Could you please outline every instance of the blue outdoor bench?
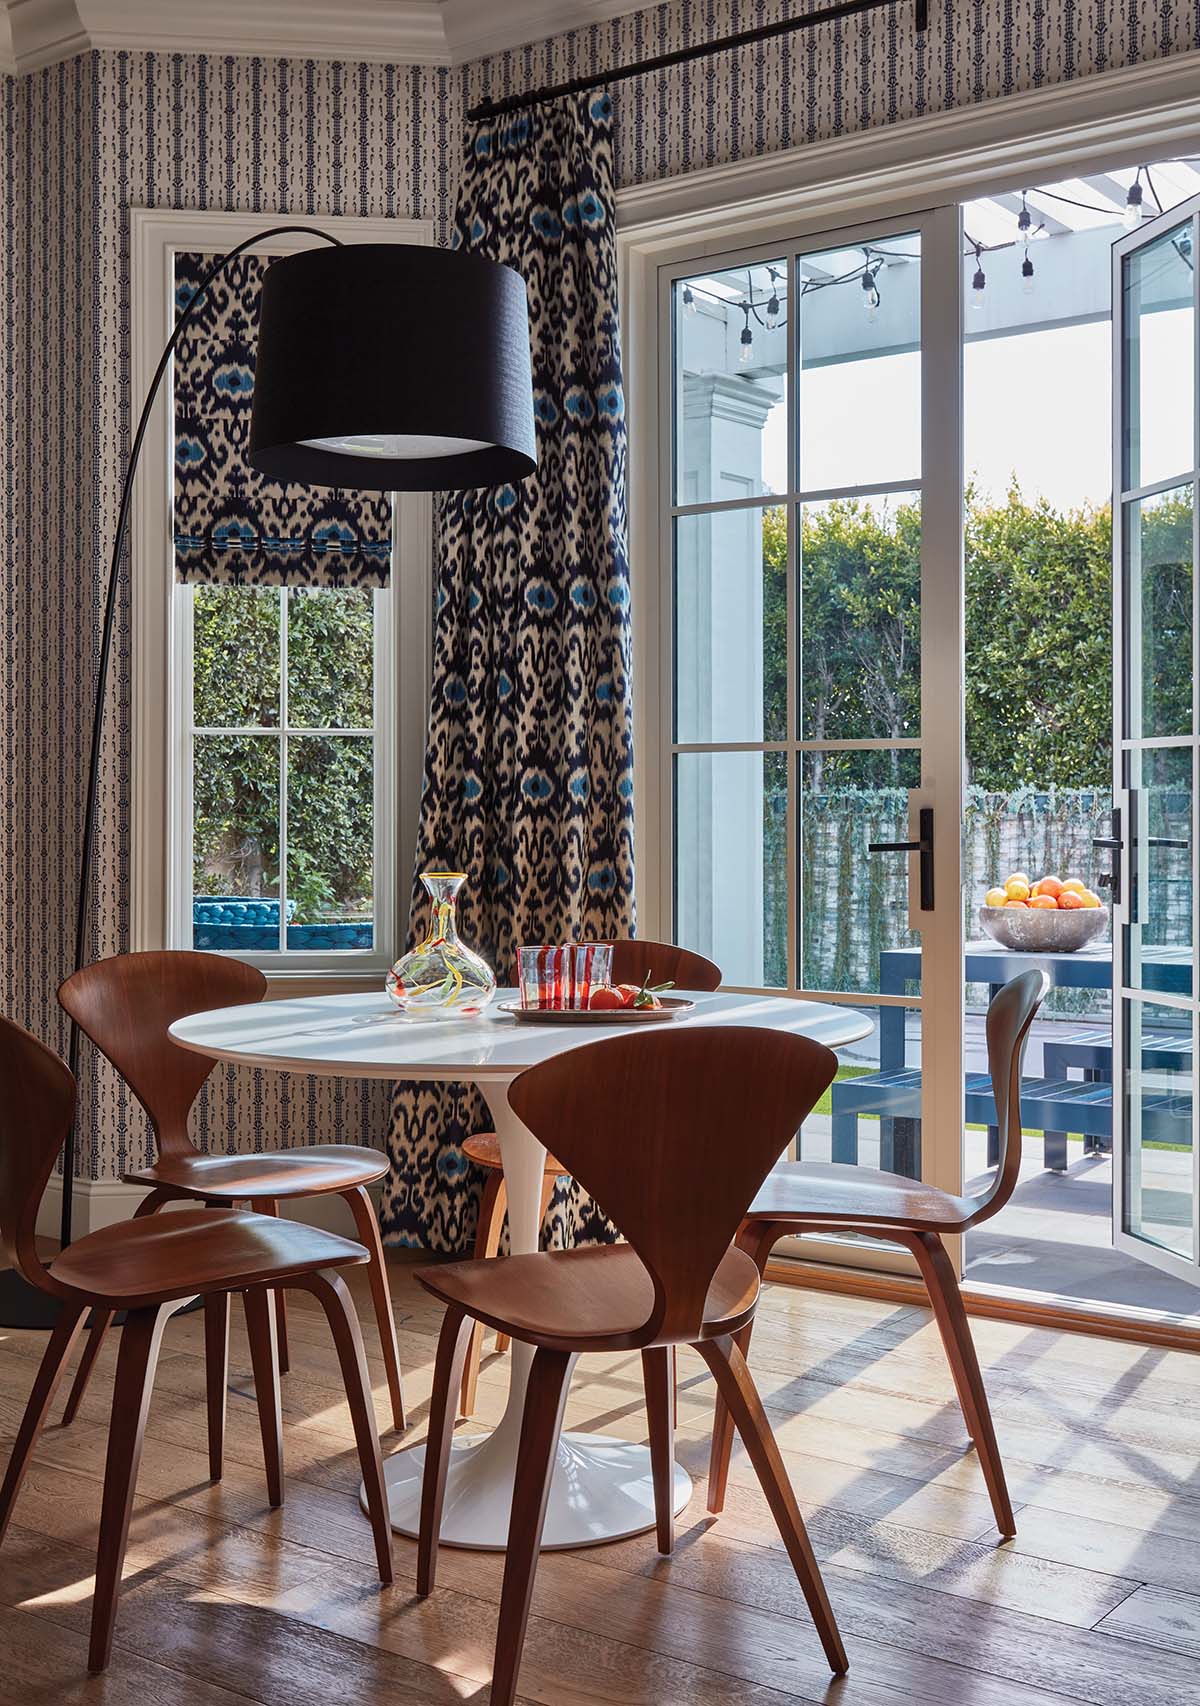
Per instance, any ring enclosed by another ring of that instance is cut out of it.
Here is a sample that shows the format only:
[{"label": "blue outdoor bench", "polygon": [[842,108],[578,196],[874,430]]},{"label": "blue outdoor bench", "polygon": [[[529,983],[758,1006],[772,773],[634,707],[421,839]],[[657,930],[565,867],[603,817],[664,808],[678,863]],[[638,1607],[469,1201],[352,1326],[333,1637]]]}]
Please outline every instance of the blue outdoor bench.
[{"label": "blue outdoor bench", "polygon": [[[833,1162],[858,1162],[858,1118],[864,1114],[880,1118],[880,1168],[893,1171],[896,1163],[894,1122],[918,1122],[921,1117],[921,1071],[908,1069],[834,1081],[831,1094]],[[1022,1126],[1043,1132],[1045,1166],[1063,1172],[1067,1164],[1067,1132],[1080,1132],[1086,1137],[1111,1146],[1113,1113],[1111,1081],[1083,1081],[1060,1078],[1023,1079],[1021,1090]],[[1191,1147],[1191,1095],[1146,1090],[1142,1096],[1142,1135],[1144,1139]],[[965,1122],[993,1127],[998,1116],[988,1073],[967,1074],[965,1092]]]},{"label": "blue outdoor bench", "polygon": [[[279,947],[279,901],[213,896],[193,897],[193,947],[199,950],[240,953],[275,952]],[[295,901],[288,903],[287,949],[315,951],[370,949],[373,945],[373,924],[371,918],[324,923],[294,923]]]}]

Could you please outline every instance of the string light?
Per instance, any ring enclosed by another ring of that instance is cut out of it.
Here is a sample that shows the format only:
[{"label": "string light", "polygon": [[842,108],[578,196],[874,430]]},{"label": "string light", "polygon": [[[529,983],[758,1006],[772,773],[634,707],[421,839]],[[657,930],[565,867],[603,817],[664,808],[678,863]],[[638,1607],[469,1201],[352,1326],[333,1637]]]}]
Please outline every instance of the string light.
[{"label": "string light", "polygon": [[685,312],[693,317],[698,311],[695,296],[690,284],[685,283],[682,293],[682,301]]},{"label": "string light", "polygon": [[861,282],[864,306],[868,323],[873,324],[877,321],[881,298],[876,281],[882,263],[877,263],[873,271],[871,265],[872,256],[870,250],[865,250],[866,262],[862,273]]},{"label": "string light", "polygon": [[1127,191],[1123,220],[1127,229],[1135,230],[1149,212],[1144,203],[1144,195],[1140,180],[1142,168],[1139,167],[1137,175]]},{"label": "string light", "polygon": [[984,308],[984,298],[986,287],[986,276],[982,267],[982,245],[975,243],[974,248],[976,267],[972,281],[972,288],[971,305],[977,312]]},{"label": "string light", "polygon": [[750,362],[753,351],[753,337],[750,327],[750,320],[751,304],[744,302],[741,306],[745,317],[744,324],[740,337],[739,365],[746,365]]},{"label": "string light", "polygon": [[777,283],[779,275],[774,268],[769,267],[768,271],[771,282],[771,294],[766,306],[765,317],[765,323],[767,331],[774,331],[779,325],[781,314],[781,306],[777,287]]},{"label": "string light", "polygon": [[1034,267],[1026,248],[1021,270],[1022,276],[1022,290],[1025,295],[1032,295],[1034,291]]}]

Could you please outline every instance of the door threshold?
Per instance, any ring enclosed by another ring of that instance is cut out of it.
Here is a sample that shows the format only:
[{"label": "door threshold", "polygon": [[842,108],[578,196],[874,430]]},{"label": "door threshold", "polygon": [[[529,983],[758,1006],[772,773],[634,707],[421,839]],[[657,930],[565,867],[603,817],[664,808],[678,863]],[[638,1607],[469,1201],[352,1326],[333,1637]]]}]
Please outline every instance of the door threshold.
[{"label": "door threshold", "polygon": [[[1175,1314],[1114,1304],[1101,1309],[1071,1299],[965,1281],[961,1286],[964,1305],[970,1315],[1200,1353],[1200,1315],[1184,1317]],[[773,1282],[904,1305],[929,1306],[928,1295],[922,1282],[891,1274],[813,1263],[791,1258],[773,1258],[767,1263],[766,1278]]]}]

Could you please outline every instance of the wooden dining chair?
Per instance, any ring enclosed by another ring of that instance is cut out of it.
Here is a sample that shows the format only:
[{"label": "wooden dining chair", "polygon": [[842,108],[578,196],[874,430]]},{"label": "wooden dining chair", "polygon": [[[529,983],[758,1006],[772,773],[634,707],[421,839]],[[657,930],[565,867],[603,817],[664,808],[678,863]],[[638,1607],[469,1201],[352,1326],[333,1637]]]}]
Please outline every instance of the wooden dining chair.
[{"label": "wooden dining chair", "polygon": [[[231,1291],[244,1294],[271,1506],[283,1503],[280,1401],[273,1293],[286,1285],[312,1292],[324,1310],[332,1331],[355,1431],[381,1581],[393,1580],[390,1526],[379,1442],[361,1333],[353,1302],[338,1269],[369,1261],[364,1246],[298,1223],[229,1209],[194,1208],[120,1222],[76,1240],[46,1267],[35,1249],[38,1204],[73,1119],[77,1087],[71,1073],[57,1056],[20,1027],[0,1018],[0,1255],[36,1287],[62,1304],[13,1445],[0,1496],[1,1542],[57,1385],[88,1311],[126,1311],[117,1366],[103,1492],[88,1664],[91,1671],[105,1670],[110,1656],[121,1577],[148,1408],[163,1332],[171,1316],[197,1296],[205,1298],[208,1343],[225,1357]],[[209,1403],[210,1450],[224,1426],[224,1380],[218,1405]]]},{"label": "wooden dining chair", "polygon": [[[64,981],[57,994],[61,1005],[126,1081],[147,1114],[155,1137],[156,1158],[150,1167],[121,1175],[126,1182],[150,1188],[136,1214],[153,1214],[171,1200],[191,1199],[222,1207],[249,1202],[257,1212],[276,1216],[280,1201],[337,1194],[349,1205],[358,1238],[369,1252],[371,1290],[389,1388],[394,1427],[405,1427],[396,1329],[380,1230],[367,1187],[387,1173],[389,1158],[373,1149],[342,1144],[307,1146],[293,1150],[250,1154],[203,1154],[188,1137],[188,1113],[216,1062],[172,1042],[169,1025],[195,1012],[262,1001],[268,984],[260,971],[227,956],[171,950],[120,955],[89,965]],[[111,1320],[111,1313],[97,1312],[63,1418],[64,1426],[74,1419]],[[282,1371],[289,1369],[285,1307],[281,1296],[277,1311]]]},{"label": "wooden dining chair", "polygon": [[[675,945],[630,938],[614,942],[610,976],[612,983],[672,982],[677,988],[714,993],[723,981],[720,969],[705,957]],[[494,1131],[471,1135],[463,1144],[463,1155],[487,1173],[481,1199],[473,1255],[480,1260],[497,1254],[507,1205],[507,1198],[499,1140]],[[474,1413],[484,1329],[475,1327],[462,1376],[460,1412],[466,1418]],[[544,1167],[539,1223],[544,1219],[559,1177],[567,1172],[555,1156],[547,1151]],[[508,1335],[496,1334],[495,1350],[502,1354],[508,1347]]]},{"label": "wooden dining chair", "polygon": [[[781,1238],[800,1233],[854,1233],[901,1245],[914,1255],[930,1298],[967,1429],[976,1446],[999,1532],[1005,1539],[1016,1534],[1015,1523],[985,1389],[954,1269],[942,1241],[946,1233],[960,1234],[1001,1212],[1019,1180],[1022,1148],[1020,1097],[1022,1062],[1029,1031],[1051,982],[1045,972],[1030,970],[1007,982],[990,1002],[986,1020],[988,1060],[1003,1147],[999,1166],[988,1190],[979,1198],[955,1196],[899,1175],[838,1163],[785,1162],[771,1173],[756,1196],[736,1241],[763,1274],[770,1252]],[[724,1506],[735,1417],[718,1389],[709,1471],[708,1509],[716,1514]],[[748,1351],[752,1323],[748,1321],[737,1339],[743,1354]]]},{"label": "wooden dining chair", "polygon": [[734,1414],[835,1674],[847,1670],[846,1655],[794,1495],[751,1376],[735,1338],[753,1318],[759,1291],[759,1271],[730,1241],[763,1179],[834,1076],[836,1056],[810,1039],[764,1028],[696,1026],[605,1040],[559,1055],[521,1074],[508,1091],[514,1112],[564,1163],[620,1229],[629,1242],[420,1269],[415,1277],[447,1306],[436,1355],[419,1529],[417,1592],[433,1590],[456,1395],[474,1320],[535,1346],[520,1438],[497,1637],[490,1706],[512,1706],[569,1378],[579,1353],[640,1351],[646,1383],[659,1551],[673,1547],[673,1430],[671,1420],[671,1350],[678,1344],[694,1346],[707,1363]]}]

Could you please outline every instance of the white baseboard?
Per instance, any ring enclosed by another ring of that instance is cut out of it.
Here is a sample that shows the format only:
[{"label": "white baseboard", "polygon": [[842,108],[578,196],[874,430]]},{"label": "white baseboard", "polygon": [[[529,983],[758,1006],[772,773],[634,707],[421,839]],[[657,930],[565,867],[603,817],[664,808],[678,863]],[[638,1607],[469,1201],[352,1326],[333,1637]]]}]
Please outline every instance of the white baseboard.
[{"label": "white baseboard", "polygon": [[[77,1238],[132,1217],[146,1193],[144,1188],[118,1179],[105,1178],[97,1180],[76,1180],[72,1196],[73,1237]],[[300,1199],[281,1205],[281,1212],[290,1218],[351,1238],[355,1237],[353,1220],[348,1205],[335,1195]],[[56,1175],[50,1179],[39,1208],[36,1230],[39,1236],[57,1240],[60,1230],[62,1179]],[[370,1187],[372,1196],[378,1207],[379,1187]]]}]

